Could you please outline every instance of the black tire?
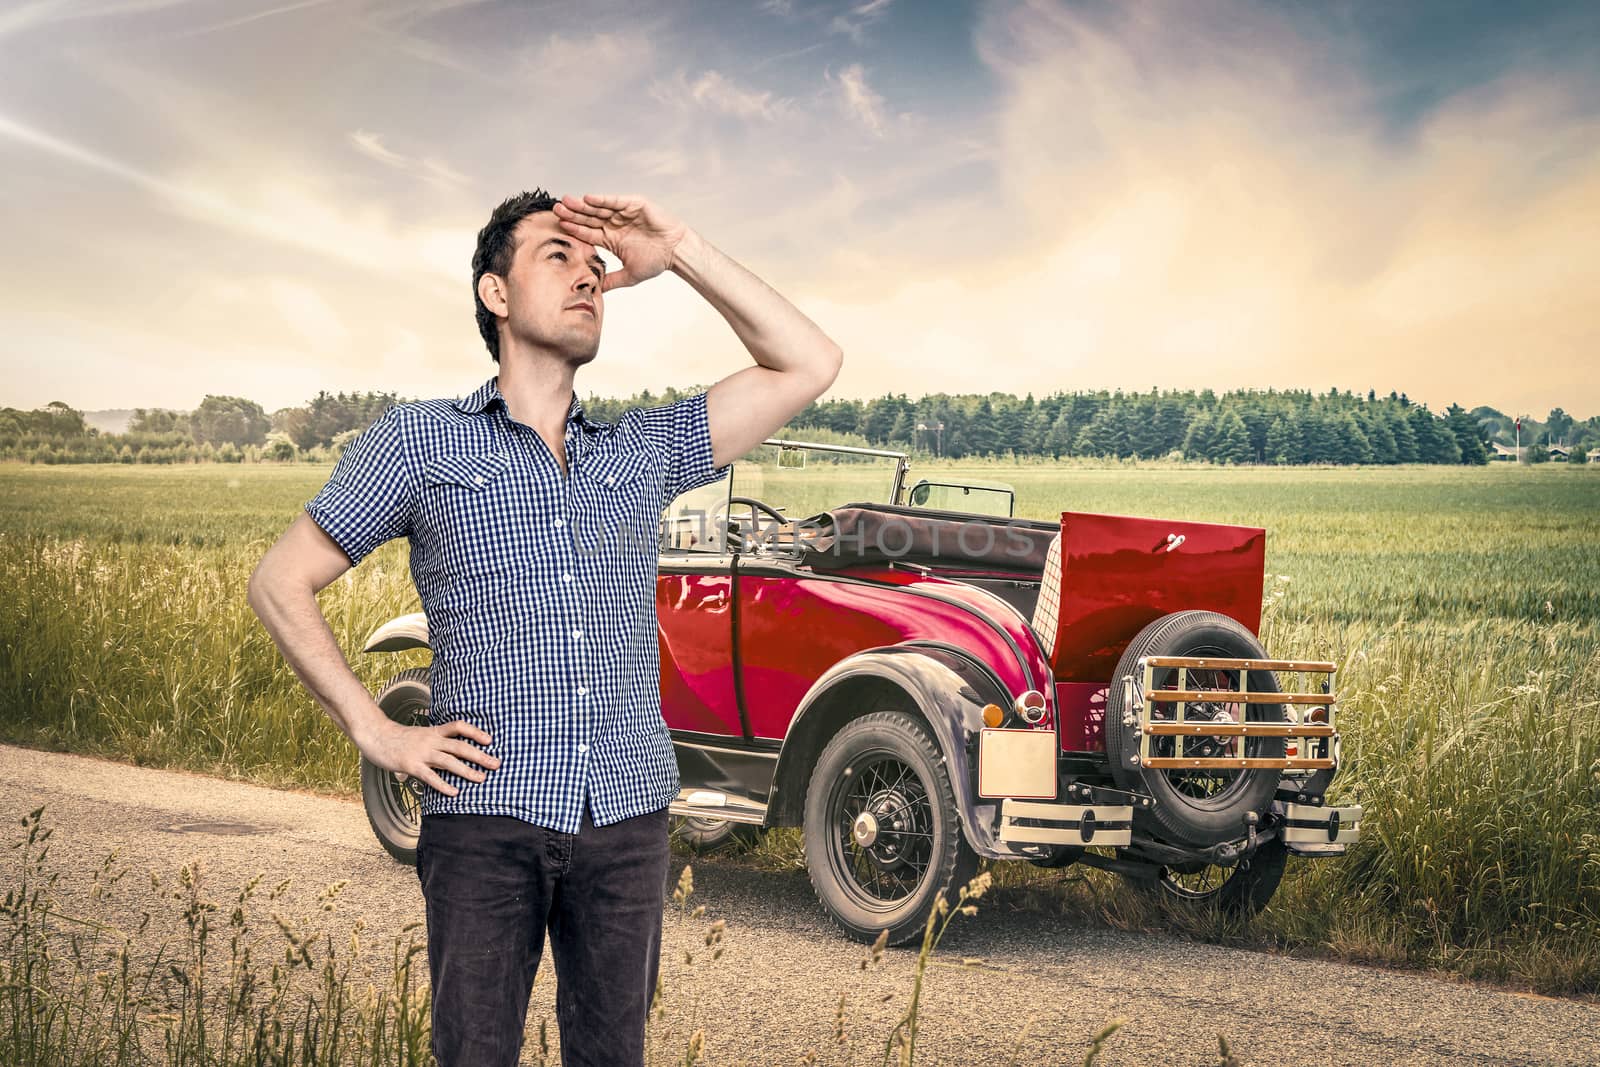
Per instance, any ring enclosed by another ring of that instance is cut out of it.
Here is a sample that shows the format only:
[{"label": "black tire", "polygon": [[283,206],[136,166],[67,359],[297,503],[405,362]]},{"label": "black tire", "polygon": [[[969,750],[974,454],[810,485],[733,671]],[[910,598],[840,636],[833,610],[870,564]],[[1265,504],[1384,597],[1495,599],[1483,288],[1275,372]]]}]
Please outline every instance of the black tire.
[{"label": "black tire", "polygon": [[[917,717],[904,711],[872,712],[848,723],[830,740],[817,761],[807,789],[803,832],[808,873],[818,897],[834,924],[852,937],[869,943],[886,929],[890,946],[919,940],[941,893],[954,905],[960,890],[977,873],[978,857],[966,842],[946,766],[937,746]],[[872,817],[856,833],[859,815]]]},{"label": "black tire", "polygon": [[690,850],[697,854],[710,854],[726,851],[737,851],[753,847],[766,837],[767,827],[700,816],[673,816],[672,836],[685,843]]},{"label": "black tire", "polygon": [[1247,919],[1266,907],[1282,879],[1288,855],[1286,845],[1275,839],[1263,844],[1246,860],[1231,869],[1214,865],[1162,866],[1155,879],[1133,879],[1135,886],[1163,901],[1187,910],[1202,911],[1213,908],[1231,917]]},{"label": "black tire", "polygon": [[[372,764],[363,756],[360,761],[361,791],[369,825],[386,851],[399,862],[414,866],[420,825],[420,804],[424,786],[419,779],[394,773]],[[405,725],[427,725],[431,696],[428,668],[410,668],[395,675],[377,695],[376,701],[390,719]]]},{"label": "black tire", "polygon": [[[1235,620],[1211,611],[1184,611],[1156,619],[1135,637],[1119,661],[1108,692],[1105,722],[1106,750],[1118,786],[1151,794],[1154,805],[1134,810],[1135,830],[1174,844],[1203,847],[1243,838],[1247,832],[1245,817],[1248,812],[1266,813],[1282,773],[1275,768],[1182,770],[1146,768],[1138,760],[1140,738],[1126,699],[1123,678],[1132,674],[1135,700],[1142,699],[1143,673],[1137,662],[1146,656],[1205,656],[1223,658],[1266,658],[1256,637]],[[1286,747],[1284,738],[1152,737],[1152,754],[1205,756],[1234,752],[1261,758],[1282,758]],[[1188,704],[1187,719],[1203,714],[1253,722],[1285,722],[1283,704],[1243,704],[1218,702],[1214,705]],[[1189,676],[1191,689],[1235,689],[1238,671],[1211,671],[1215,678]],[[1249,687],[1252,692],[1279,692],[1276,678],[1271,671],[1250,671]],[[1176,669],[1156,670],[1156,688],[1171,688],[1175,683]],[[1170,714],[1172,705],[1161,705]]]}]

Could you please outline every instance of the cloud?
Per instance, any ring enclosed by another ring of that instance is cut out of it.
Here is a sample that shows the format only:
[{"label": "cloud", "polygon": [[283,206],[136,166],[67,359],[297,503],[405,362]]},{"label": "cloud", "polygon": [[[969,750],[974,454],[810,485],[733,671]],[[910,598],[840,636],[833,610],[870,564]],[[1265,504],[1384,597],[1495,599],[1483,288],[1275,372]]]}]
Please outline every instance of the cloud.
[{"label": "cloud", "polygon": [[467,186],[473,182],[471,178],[432,156],[413,158],[393,151],[386,146],[378,134],[363,130],[357,130],[349,133],[349,140],[356,149],[367,157],[396,169],[415,174],[424,181],[436,186],[449,187]]},{"label": "cloud", "polygon": [[403,156],[391,151],[383,145],[379,135],[363,130],[355,130],[349,136],[351,143],[363,154],[379,162],[402,169],[407,167],[409,161]]},{"label": "cloud", "polygon": [[681,177],[690,171],[690,160],[684,152],[669,148],[651,149],[647,148],[628,152],[625,158],[631,169],[652,177]]},{"label": "cloud", "polygon": [[949,257],[921,260],[887,252],[879,230],[837,280],[814,281],[815,317],[864,360],[848,362],[838,388],[868,392],[913,379],[940,388],[1357,387],[1399,388],[1440,407],[1454,399],[1536,405],[1538,397],[1570,396],[1569,408],[1600,408],[1600,389],[1582,368],[1600,344],[1600,319],[1590,298],[1600,287],[1600,256],[1590,235],[1600,196],[1600,123],[1580,87],[1515,73],[1444,99],[1407,138],[1395,139],[1370,87],[1332,61],[1321,43],[1248,4],[1085,10],[1040,2],[992,7],[978,46],[1003,91],[992,119],[1000,188],[972,199],[961,223],[971,247]]},{"label": "cloud", "polygon": [[402,275],[421,287],[436,287],[443,282],[436,274],[449,273],[453,282],[458,271],[442,272],[423,248],[425,228],[393,224],[381,209],[365,206],[351,208],[318,196],[305,184],[265,178],[252,189],[217,190],[192,179],[154,174],[88,147],[80,145],[0,114],[0,140],[10,139],[52,157],[113,178],[150,195],[175,215],[243,237],[284,247],[377,274]]},{"label": "cloud", "polygon": [[59,22],[148,14],[193,4],[197,0],[122,0],[118,2],[94,4],[67,0],[34,0],[0,13],[0,37]]},{"label": "cloud", "polygon": [[835,16],[829,23],[830,32],[847,36],[858,45],[865,43],[866,29],[886,16],[893,0],[866,0]]},{"label": "cloud", "polygon": [[613,93],[625,86],[647,78],[654,68],[655,54],[651,25],[639,25],[623,31],[571,35],[558,32],[551,33],[525,54],[524,69],[536,84],[558,93],[572,105]]},{"label": "cloud", "polygon": [[840,101],[846,112],[876,136],[883,137],[885,121],[883,111],[884,99],[873,90],[867,80],[866,73],[860,64],[852,64],[841,70],[836,77],[828,75],[829,79],[837,85]]},{"label": "cloud", "polygon": [[[21,3],[0,14],[0,61],[10,75],[0,134],[9,195],[0,199],[0,289],[15,401],[112,405],[136,365],[142,404],[183,404],[193,383],[282,405],[324,389],[390,386],[412,395],[452,395],[493,372],[473,327],[466,263],[495,193],[529,186],[648,194],[784,293],[847,348],[838,396],[905,390],[1267,385],[1404,389],[1416,398],[1600,411],[1600,386],[1585,372],[1600,339],[1590,301],[1600,282],[1592,234],[1600,198],[1600,134],[1593,87],[1527,43],[1498,50],[1493,67],[1448,56],[1401,67],[1371,62],[1373,18],[1308,17],[1306,7],[1221,0],[1126,5],[980,0],[974,41],[931,64],[928,41],[885,32],[921,9],[869,1],[779,4],[723,25],[663,4],[626,23],[599,23],[558,4],[514,25],[469,0],[310,6],[265,0],[234,10],[169,0]],[[717,378],[749,363],[727,324],[692,291],[667,279],[615,296],[602,357],[585,370],[580,391],[613,392]],[[73,281],[91,259],[102,279],[91,311]]]},{"label": "cloud", "polygon": [[771,91],[760,91],[741,85],[713,68],[703,72],[692,80],[681,70],[671,78],[657,81],[651,87],[651,96],[662,103],[679,107],[691,107],[739,119],[771,121],[787,113],[792,102],[785,98],[776,98]]}]

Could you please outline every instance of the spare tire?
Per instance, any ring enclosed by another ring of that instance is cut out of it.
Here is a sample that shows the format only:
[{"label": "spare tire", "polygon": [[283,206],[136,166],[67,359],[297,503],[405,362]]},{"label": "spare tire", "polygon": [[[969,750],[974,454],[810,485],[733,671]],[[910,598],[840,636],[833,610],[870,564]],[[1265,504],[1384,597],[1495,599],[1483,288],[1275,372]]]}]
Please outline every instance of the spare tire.
[{"label": "spare tire", "polygon": [[[1105,723],[1106,750],[1117,786],[1150,794],[1156,803],[1135,810],[1135,829],[1171,844],[1204,847],[1247,836],[1247,813],[1265,814],[1283,772],[1276,768],[1150,768],[1142,765],[1137,715],[1128,705],[1125,677],[1131,676],[1135,704],[1143,703],[1144,673],[1138,661],[1150,655],[1246,659],[1266,658],[1264,650],[1253,634],[1237,621],[1212,611],[1183,611],[1158,618],[1133,638],[1119,662],[1107,695]],[[1286,740],[1280,737],[1219,737],[1202,735],[1185,737],[1151,736],[1151,756],[1283,758]],[[1284,722],[1284,705],[1219,701],[1188,703],[1184,717],[1190,722],[1202,717],[1217,721]],[[1223,670],[1188,671],[1188,689],[1238,690],[1239,670]],[[1280,692],[1273,671],[1248,671],[1250,692]],[[1178,668],[1157,669],[1154,674],[1155,689],[1177,688]],[[1176,705],[1164,702],[1151,709],[1156,721],[1175,718]]]}]

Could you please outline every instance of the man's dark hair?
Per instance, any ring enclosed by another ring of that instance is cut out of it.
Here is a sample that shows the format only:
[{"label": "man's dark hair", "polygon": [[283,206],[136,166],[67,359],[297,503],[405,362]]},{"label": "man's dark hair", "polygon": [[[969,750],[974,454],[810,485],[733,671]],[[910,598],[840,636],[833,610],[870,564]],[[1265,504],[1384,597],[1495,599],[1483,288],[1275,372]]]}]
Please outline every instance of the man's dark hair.
[{"label": "man's dark hair", "polygon": [[495,362],[499,363],[499,341],[496,316],[486,306],[478,295],[478,284],[484,273],[506,276],[510,270],[515,249],[514,230],[523,219],[537,212],[551,210],[557,199],[540,187],[531,192],[522,192],[504,200],[492,213],[488,223],[478,232],[476,249],[472,261],[472,282],[478,328]]}]

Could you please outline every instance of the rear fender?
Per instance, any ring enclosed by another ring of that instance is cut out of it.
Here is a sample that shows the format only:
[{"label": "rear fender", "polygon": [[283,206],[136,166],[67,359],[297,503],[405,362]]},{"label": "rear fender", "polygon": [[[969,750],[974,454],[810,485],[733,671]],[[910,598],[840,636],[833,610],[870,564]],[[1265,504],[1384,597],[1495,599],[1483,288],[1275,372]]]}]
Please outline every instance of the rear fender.
[{"label": "rear fender", "polygon": [[819,755],[839,729],[857,716],[896,706],[918,715],[927,725],[946,762],[965,837],[979,855],[997,858],[1018,855],[995,838],[999,801],[979,802],[974,781],[984,705],[993,702],[1009,707],[1011,700],[989,670],[957,648],[931,643],[911,643],[865,650],[840,662],[817,679],[804,698],[788,730],[780,755],[768,808],[768,825],[798,826],[803,822],[806,790]]},{"label": "rear fender", "polygon": [[416,648],[431,648],[427,619],[424,613],[419,612],[395,618],[377,628],[368,638],[363,648],[363,652],[396,652]]}]

